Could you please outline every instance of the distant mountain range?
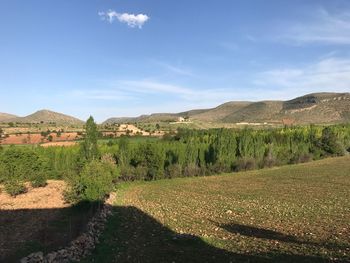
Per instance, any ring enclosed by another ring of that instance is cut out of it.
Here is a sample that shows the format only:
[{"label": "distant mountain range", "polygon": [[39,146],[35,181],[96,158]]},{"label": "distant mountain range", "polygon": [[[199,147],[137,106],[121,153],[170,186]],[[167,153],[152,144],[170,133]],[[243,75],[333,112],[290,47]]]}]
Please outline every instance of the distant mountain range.
[{"label": "distant mountain range", "polygon": [[290,100],[286,101],[261,101],[257,102],[243,101],[233,101],[222,104],[214,108],[194,110],[177,113],[159,113],[148,115],[144,115],[137,117],[110,118],[104,122],[106,124],[132,122],[148,122],[165,121],[170,120],[174,121],[179,117],[188,117],[193,120],[197,120],[205,122],[238,123],[246,122],[253,123],[284,123],[306,124],[313,123],[317,124],[326,123],[335,123],[350,122],[350,93],[313,93]]},{"label": "distant mountain range", "polygon": [[[206,109],[198,109],[177,113],[157,113],[149,115],[142,115],[138,117],[129,117],[111,118],[102,123],[104,124],[119,123],[176,121],[180,117],[188,117],[192,120],[196,120],[204,122],[225,123],[285,123],[304,124],[341,123],[350,122],[350,93],[313,93],[290,100],[286,101],[261,101],[257,102],[243,101],[233,101],[222,104],[214,108]],[[59,113],[47,110],[41,110],[24,117],[20,117],[5,113],[0,113],[0,122],[35,123],[55,123],[58,125],[82,125],[84,122],[74,117]]]},{"label": "distant mountain range", "polygon": [[9,122],[18,123],[55,123],[58,125],[80,125],[84,124],[84,122],[74,117],[59,113],[48,110],[41,110],[34,113],[24,117],[20,117],[13,115],[2,113],[0,113],[0,122],[4,122],[9,123]]}]

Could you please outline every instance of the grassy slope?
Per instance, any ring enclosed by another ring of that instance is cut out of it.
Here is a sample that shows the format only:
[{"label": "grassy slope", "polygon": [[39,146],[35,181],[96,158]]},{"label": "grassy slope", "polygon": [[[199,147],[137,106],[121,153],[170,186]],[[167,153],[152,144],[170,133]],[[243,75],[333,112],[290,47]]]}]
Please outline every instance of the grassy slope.
[{"label": "grassy slope", "polygon": [[327,260],[350,261],[350,230],[349,226],[350,214],[350,157],[342,157],[323,160],[310,163],[242,173],[201,178],[187,178],[125,185],[118,192],[120,196],[114,215],[110,220],[101,242],[92,256],[85,262],[229,262],[254,260],[263,262],[267,260],[280,261],[317,262]]}]

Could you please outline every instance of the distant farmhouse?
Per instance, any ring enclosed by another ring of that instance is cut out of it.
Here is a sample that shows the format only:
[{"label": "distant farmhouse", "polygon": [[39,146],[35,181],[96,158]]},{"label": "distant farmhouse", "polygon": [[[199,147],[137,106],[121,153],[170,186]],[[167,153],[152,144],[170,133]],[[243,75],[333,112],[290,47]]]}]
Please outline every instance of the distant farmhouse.
[{"label": "distant farmhouse", "polygon": [[181,116],[177,118],[176,121],[177,122],[172,122],[169,124],[175,124],[182,123],[187,124],[185,123],[190,123],[192,122],[189,117],[181,117]]}]

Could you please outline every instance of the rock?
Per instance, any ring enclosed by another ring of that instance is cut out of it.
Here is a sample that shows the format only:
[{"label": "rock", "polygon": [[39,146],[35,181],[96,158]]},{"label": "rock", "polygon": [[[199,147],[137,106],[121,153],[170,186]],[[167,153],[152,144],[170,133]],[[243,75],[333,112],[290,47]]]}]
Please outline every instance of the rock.
[{"label": "rock", "polygon": [[46,257],[46,262],[49,263],[54,263],[57,255],[55,252],[51,252],[53,253],[49,253]]}]

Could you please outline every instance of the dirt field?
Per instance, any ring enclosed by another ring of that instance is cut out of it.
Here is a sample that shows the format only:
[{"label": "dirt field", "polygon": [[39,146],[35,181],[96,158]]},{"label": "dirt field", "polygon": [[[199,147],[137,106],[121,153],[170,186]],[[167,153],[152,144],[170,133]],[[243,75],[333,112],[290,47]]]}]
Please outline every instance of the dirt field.
[{"label": "dirt field", "polygon": [[[45,143],[49,142],[49,140],[41,135],[42,134],[12,134],[8,136],[10,137],[4,138],[2,139],[1,144],[5,145],[16,144],[36,144]],[[69,133],[62,133],[60,137],[59,136],[58,138],[56,133],[51,133],[52,138],[52,142],[71,141],[77,140],[78,139],[82,137],[80,136],[79,136],[77,132],[71,132]]]},{"label": "dirt field", "polygon": [[61,142],[50,142],[41,144],[42,147],[52,147],[56,146],[67,147],[76,145],[79,142],[73,141],[65,141]]},{"label": "dirt field", "polygon": [[66,245],[80,233],[84,228],[89,219],[93,214],[93,210],[90,209],[89,205],[73,207],[64,202],[62,195],[65,185],[64,181],[49,180],[47,187],[33,189],[29,188],[27,193],[15,197],[11,197],[5,193],[0,193],[0,262],[16,262],[22,257],[33,252],[40,251],[48,252],[57,249]]},{"label": "dirt field", "polygon": [[32,188],[27,184],[28,192],[24,194],[19,195],[16,197],[12,197],[7,194],[3,191],[1,191],[0,196],[0,209],[3,210],[34,209],[38,209],[59,208],[68,207],[69,205],[65,203],[62,197],[62,193],[66,186],[63,181],[55,180],[48,180],[48,183],[46,187]]}]

